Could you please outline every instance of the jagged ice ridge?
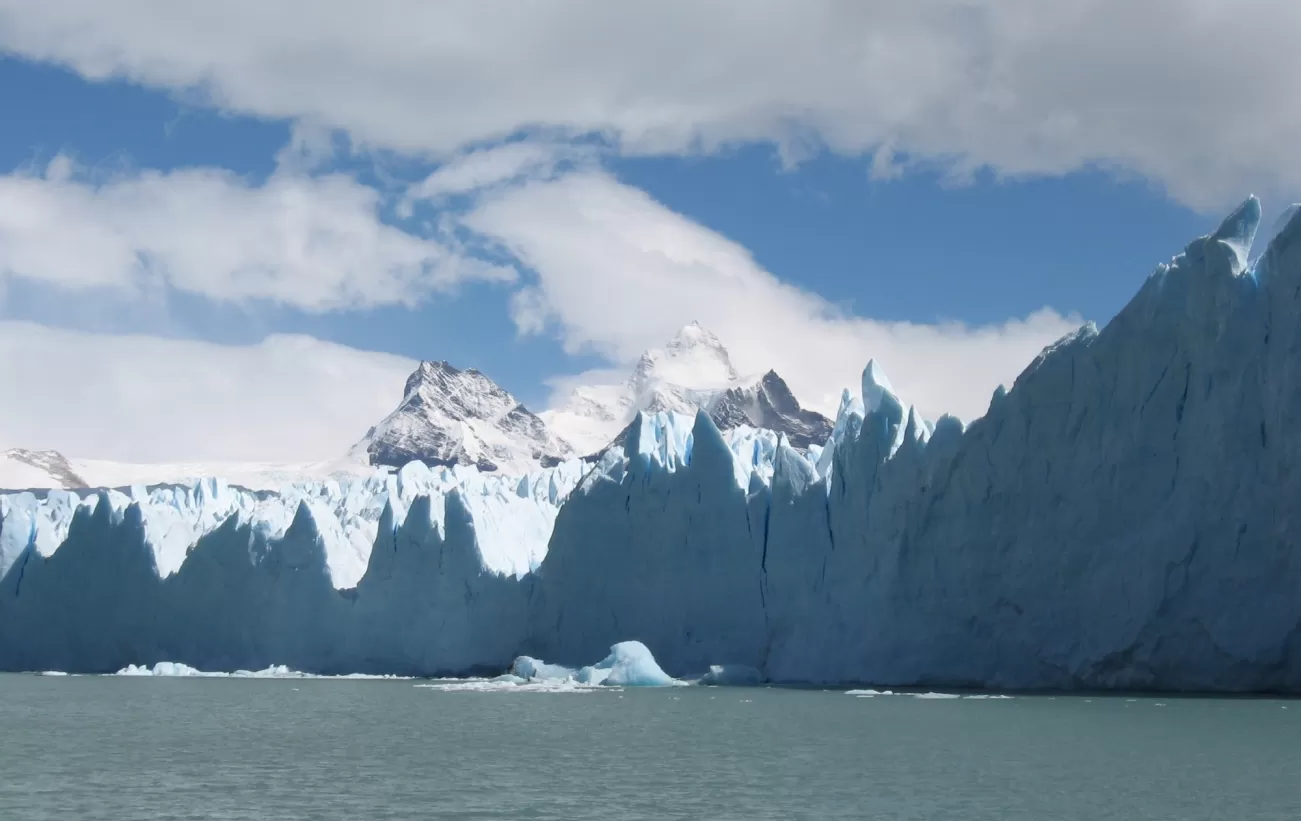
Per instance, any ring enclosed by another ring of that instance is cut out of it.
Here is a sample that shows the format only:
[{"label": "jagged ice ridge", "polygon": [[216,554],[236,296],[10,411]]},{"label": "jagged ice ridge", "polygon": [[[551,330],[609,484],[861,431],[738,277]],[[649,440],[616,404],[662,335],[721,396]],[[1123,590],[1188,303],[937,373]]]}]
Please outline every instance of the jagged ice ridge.
[{"label": "jagged ice ridge", "polygon": [[1089,325],[1048,348],[967,428],[948,416],[930,425],[902,403],[873,363],[857,396],[846,394],[827,445],[800,451],[779,435],[747,428],[721,433],[709,414],[643,413],[590,470],[573,461],[500,485],[464,468],[400,487],[406,468],[392,479],[304,485],[261,496],[217,483],[81,497],[63,494],[0,496],[0,668],[108,671],[171,660],[200,669],[262,669],[278,663],[303,671],[416,674],[502,672],[521,654],[573,669],[628,639],[644,642],[667,675],[686,678],[718,667],[752,670],[771,681],[1008,688],[1135,688],[1226,691],[1301,690],[1301,560],[1293,512],[1301,487],[1301,443],[1292,435],[1301,413],[1301,218],[1294,211],[1254,262],[1250,253],[1261,210],[1254,197],[1149,278],[1132,301],[1101,331]]}]

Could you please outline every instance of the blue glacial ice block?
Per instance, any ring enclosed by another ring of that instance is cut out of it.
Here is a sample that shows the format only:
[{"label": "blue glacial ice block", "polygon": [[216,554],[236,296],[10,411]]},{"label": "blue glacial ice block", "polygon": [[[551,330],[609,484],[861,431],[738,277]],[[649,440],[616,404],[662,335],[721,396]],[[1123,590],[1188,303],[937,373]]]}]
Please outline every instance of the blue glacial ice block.
[{"label": "blue glacial ice block", "polygon": [[622,686],[645,687],[668,686],[679,683],[663,671],[648,648],[639,641],[625,641],[613,645],[608,656],[593,666],[596,670],[609,671],[600,679],[602,684],[608,686]]},{"label": "blue glacial ice block", "polygon": [[[692,426],[690,459],[672,454],[649,460],[644,435],[652,423],[643,424],[627,456],[619,449],[618,463],[591,472],[560,511],[530,609],[529,654],[568,665],[582,664],[605,653],[608,647],[631,634],[660,650],[662,664],[675,673],[704,669],[719,656],[757,666],[764,652],[765,636],[761,582],[762,544],[750,528],[749,471],[737,471],[735,455],[706,414],[698,414]],[[678,454],[686,452],[684,438],[665,423],[652,428],[671,433]],[[747,453],[755,452],[748,440],[737,445]]]}]

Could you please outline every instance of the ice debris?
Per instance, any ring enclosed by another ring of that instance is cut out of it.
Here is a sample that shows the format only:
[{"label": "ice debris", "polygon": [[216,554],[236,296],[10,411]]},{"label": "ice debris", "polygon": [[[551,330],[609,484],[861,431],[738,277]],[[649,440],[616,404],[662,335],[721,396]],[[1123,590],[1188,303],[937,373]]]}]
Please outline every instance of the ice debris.
[{"label": "ice debris", "polygon": [[[143,665],[130,665],[118,671],[113,675],[127,677],[207,678],[301,679],[358,680],[397,680],[409,677],[393,675],[345,674],[341,675],[318,675],[300,672],[283,665],[275,665],[259,670],[236,670],[232,672],[202,671],[182,663],[172,662],[158,662],[151,667]],[[44,675],[65,675],[61,673],[48,672]]]},{"label": "ice debris", "polygon": [[699,679],[698,684],[709,686],[756,686],[763,683],[763,674],[755,668],[745,665],[711,665],[709,671]]}]

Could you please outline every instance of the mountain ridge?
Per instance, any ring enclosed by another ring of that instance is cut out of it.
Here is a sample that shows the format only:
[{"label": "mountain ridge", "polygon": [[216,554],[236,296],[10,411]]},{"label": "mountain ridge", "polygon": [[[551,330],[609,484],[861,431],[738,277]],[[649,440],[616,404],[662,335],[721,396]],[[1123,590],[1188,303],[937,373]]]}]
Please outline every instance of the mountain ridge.
[{"label": "mountain ridge", "polygon": [[444,360],[422,361],[406,381],[403,398],[397,409],[370,429],[352,451],[365,456],[368,465],[398,468],[414,460],[430,466],[472,465],[485,472],[503,470],[520,473],[535,464],[549,467],[574,454],[570,445],[552,435],[543,421],[517,399],[475,368],[460,370]]},{"label": "mountain ridge", "polygon": [[787,434],[793,446],[802,449],[825,442],[832,429],[831,419],[801,407],[785,382],[771,369],[761,376],[742,376],[736,369],[727,350],[718,337],[695,321],[678,330],[663,348],[648,349],[638,359],[630,374],[621,383],[577,386],[562,405],[539,414],[549,426],[583,453],[597,453],[619,439],[638,413],[674,412],[694,414],[698,408],[707,411],[722,431],[745,425]]},{"label": "mountain ridge", "polygon": [[772,369],[758,377],[740,375],[720,339],[695,321],[678,330],[663,347],[645,350],[623,382],[577,386],[562,407],[535,413],[476,367],[459,368],[444,360],[423,360],[408,377],[397,408],[369,429],[340,459],[293,465],[229,463],[142,465],[69,458],[57,452],[10,451],[37,455],[27,458],[9,456],[0,465],[0,488],[21,489],[103,487],[177,483],[216,473],[247,488],[271,487],[297,474],[307,479],[359,473],[378,468],[398,469],[414,460],[430,466],[472,466],[484,472],[518,475],[574,457],[592,458],[620,439],[639,413],[706,411],[722,431],[747,426],[785,434],[790,444],[800,450],[824,444],[832,431],[831,419],[802,407],[783,379]]}]

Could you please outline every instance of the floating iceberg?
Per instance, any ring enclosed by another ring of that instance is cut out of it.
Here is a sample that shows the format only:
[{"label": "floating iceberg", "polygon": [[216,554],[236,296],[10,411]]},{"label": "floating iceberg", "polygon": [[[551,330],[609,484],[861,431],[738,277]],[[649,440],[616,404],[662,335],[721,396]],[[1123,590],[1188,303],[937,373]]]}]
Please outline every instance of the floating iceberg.
[{"label": "floating iceberg", "polygon": [[118,671],[114,675],[130,677],[170,677],[225,678],[298,678],[307,677],[306,674],[293,671],[282,665],[269,667],[258,671],[241,670],[230,672],[220,672],[202,671],[184,664],[172,662],[160,662],[150,667],[139,665],[130,665]]},{"label": "floating iceberg", "polygon": [[515,677],[503,677],[488,679],[451,679],[415,684],[415,688],[446,692],[497,693],[591,693],[604,689],[599,686],[581,684],[571,679],[552,679],[532,681],[519,680]]},{"label": "floating iceberg", "polygon": [[535,680],[562,680],[573,679],[579,671],[558,665],[552,665],[527,656],[521,656],[513,662],[510,675],[518,679],[518,683]]},{"label": "floating iceberg", "polygon": [[398,676],[351,674],[335,676],[325,676],[299,672],[282,665],[276,665],[260,670],[238,670],[231,672],[202,671],[184,664],[173,662],[159,662],[151,667],[140,665],[130,665],[118,671],[113,675],[129,677],[200,678],[245,678],[268,679],[333,679],[366,680],[379,679],[384,680],[402,678]]},{"label": "floating iceberg", "polygon": [[418,686],[447,691],[481,691],[486,692],[513,691],[569,692],[602,687],[652,687],[682,684],[663,672],[646,646],[636,641],[625,641],[611,647],[609,655],[600,662],[576,669],[548,663],[526,656],[516,658],[508,673],[493,678],[442,682]]},{"label": "floating iceberg", "polygon": [[613,645],[609,655],[591,668],[600,671],[607,671],[601,678],[601,683],[607,686],[649,687],[673,685],[679,683],[666,674],[659,666],[651,653],[645,645],[637,641],[626,641]]},{"label": "floating iceberg", "polygon": [[649,649],[639,641],[623,641],[612,646],[608,655],[602,661],[575,670],[560,665],[548,664],[526,656],[517,658],[512,665],[511,674],[523,681],[567,681],[590,686],[668,686],[680,683],[661,669]]}]

